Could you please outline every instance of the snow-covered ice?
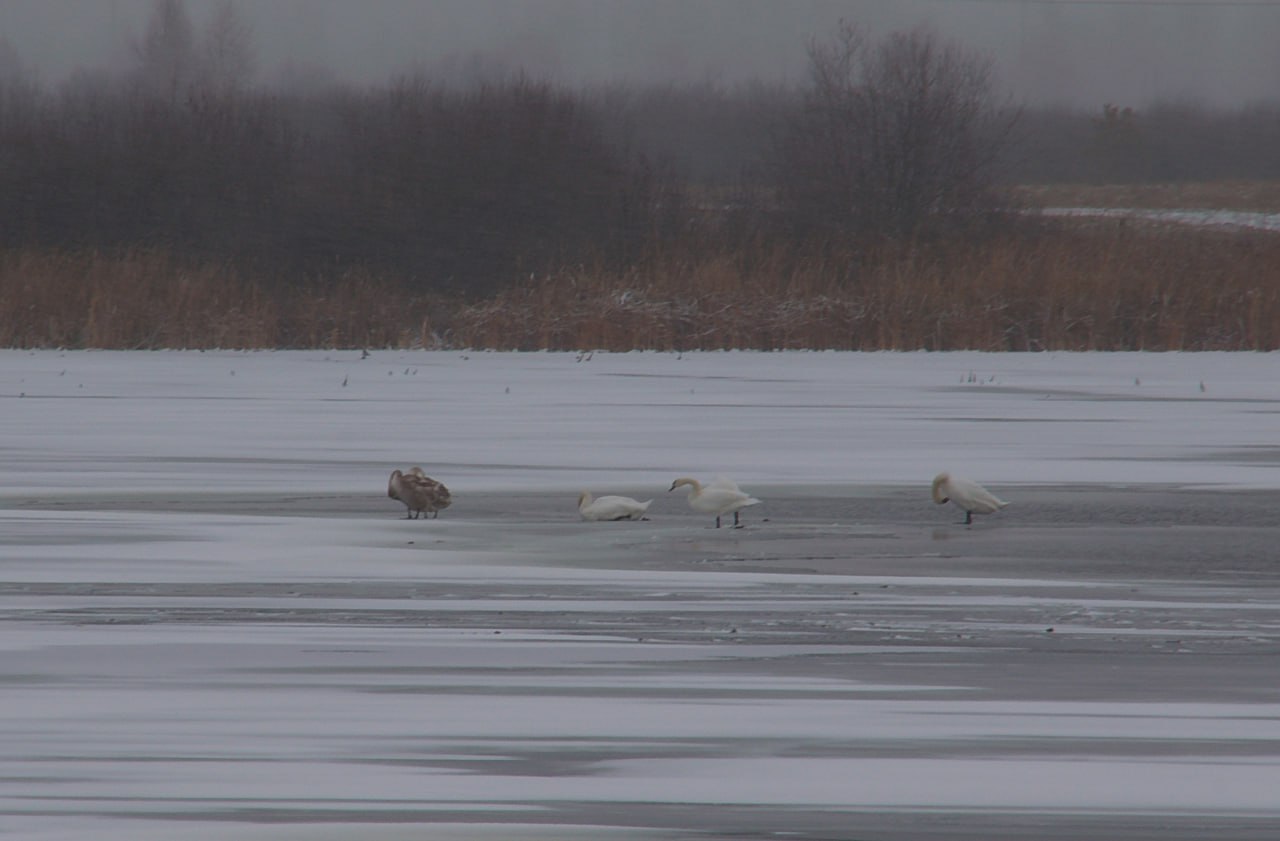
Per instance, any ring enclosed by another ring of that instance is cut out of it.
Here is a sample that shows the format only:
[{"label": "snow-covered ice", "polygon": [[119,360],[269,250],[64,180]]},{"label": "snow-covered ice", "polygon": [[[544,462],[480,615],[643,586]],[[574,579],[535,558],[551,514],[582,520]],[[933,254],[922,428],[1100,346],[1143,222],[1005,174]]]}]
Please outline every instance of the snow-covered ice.
[{"label": "snow-covered ice", "polygon": [[1074,207],[1049,207],[1038,211],[1049,216],[1089,218],[1127,219],[1169,225],[1180,225],[1193,227],[1280,232],[1280,213],[1187,208],[1152,209],[1144,208]]},{"label": "snow-covered ice", "polygon": [[280,352],[220,353],[29,352],[0,351],[0,396],[6,408],[6,456],[0,493],[107,489],[152,492],[164,490],[330,492],[385,488],[387,472],[407,461],[420,461],[460,490],[607,487],[612,483],[666,489],[674,475],[726,473],[743,483],[917,483],[948,467],[985,483],[1140,482],[1277,487],[1274,463],[1257,458],[1280,453],[1272,421],[1280,402],[1280,356],[1273,354],[867,354],[811,353],[596,354],[582,363],[572,354],[437,353]]},{"label": "snow-covered ice", "polygon": [[[682,838],[693,835],[906,838],[1267,838],[1280,818],[1280,570],[1274,551],[1280,520],[1280,357],[1270,354],[508,354],[473,352],[1,352],[0,357],[0,737],[0,835],[33,839]],[[747,511],[744,530],[715,529],[666,488],[677,475],[730,475],[765,503]],[[1014,504],[968,528],[928,499],[929,479],[944,468],[976,478]],[[417,463],[452,488],[456,503],[436,520],[411,522],[385,493],[387,473]],[[581,523],[575,510],[578,490],[656,498],[649,522]]]}]

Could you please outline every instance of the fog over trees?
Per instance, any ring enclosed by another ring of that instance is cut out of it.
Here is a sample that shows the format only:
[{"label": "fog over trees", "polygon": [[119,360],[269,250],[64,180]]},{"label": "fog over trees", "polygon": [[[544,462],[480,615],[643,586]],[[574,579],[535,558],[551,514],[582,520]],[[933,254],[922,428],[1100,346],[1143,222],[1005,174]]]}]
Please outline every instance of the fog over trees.
[{"label": "fog over trees", "polygon": [[[880,30],[859,18],[836,19],[808,33],[828,12],[863,9],[874,20],[880,4],[741,2],[730,10],[715,0],[583,5],[563,0],[489,5],[489,29],[462,5],[372,3],[364,27],[347,17],[352,4],[178,0],[85,4],[53,0],[34,6],[6,2],[0,68],[0,247],[62,249],[165,248],[193,260],[228,260],[270,274],[335,277],[366,270],[424,288],[480,294],[549,266],[589,262],[624,267],[673,248],[734,250],[754,242],[900,242],[968,233],[1000,213],[1007,201],[998,188],[1012,183],[1161,181],[1280,178],[1280,106],[1273,101],[1230,105],[1168,99],[1135,106],[1109,99],[1090,107],[1024,103],[1005,84],[999,57],[934,24]],[[745,23],[783,25],[804,71],[792,78],[780,53],[769,61],[740,42],[735,69],[779,73],[739,78],[691,69],[686,60],[712,31],[724,39]],[[16,20],[55,22],[70,47],[84,15],[97,17],[111,13],[98,39],[115,40],[115,54],[57,77]],[[409,61],[400,61],[394,40],[360,68],[341,59],[377,22],[396,9],[406,32],[441,23]],[[667,74],[640,73],[634,58],[661,43],[671,50]],[[307,34],[344,48],[323,64],[295,50]],[[587,82],[581,57],[593,51],[617,61],[616,73]],[[273,19],[292,9],[293,35],[277,42]],[[642,6],[652,13],[624,39],[619,28]],[[488,53],[466,53],[483,35],[504,48]],[[677,19],[698,24],[683,33],[667,28]],[[449,48],[437,47],[441,31],[457,35]]]},{"label": "fog over trees", "polygon": [[[927,25],[993,58],[1001,82],[1015,99],[1037,106],[1067,104],[1092,109],[1110,101],[1140,108],[1160,99],[1231,107],[1280,95],[1280,3],[1234,0],[1112,0],[785,0],[364,0],[273,0],[240,3],[240,11],[254,32],[261,56],[256,78],[266,83],[324,75],[358,84],[376,83],[414,68],[465,77],[483,67],[527,70],[531,75],[571,85],[602,83],[798,81],[806,75],[805,41],[847,19],[878,33]],[[0,4],[0,32],[44,81],[58,83],[80,68],[121,67],[129,60],[127,41],[145,26],[151,0],[7,0]],[[223,0],[187,0],[197,26],[217,15]]]}]

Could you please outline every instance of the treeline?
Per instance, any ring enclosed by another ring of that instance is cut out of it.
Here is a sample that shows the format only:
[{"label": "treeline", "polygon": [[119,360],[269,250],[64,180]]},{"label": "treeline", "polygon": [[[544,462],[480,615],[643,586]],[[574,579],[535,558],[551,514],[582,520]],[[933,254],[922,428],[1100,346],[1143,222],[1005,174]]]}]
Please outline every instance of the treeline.
[{"label": "treeline", "polygon": [[1005,182],[1019,184],[1071,183],[1084,184],[1118,184],[1280,180],[1280,90],[1277,100],[1228,110],[1190,103],[1158,102],[1137,109],[1106,103],[1093,112],[1066,109],[1024,108],[1001,177]]},{"label": "treeline", "polygon": [[[1002,103],[1014,125],[995,174],[998,184],[1114,184],[1275,180],[1280,179],[1280,93],[1275,101],[1228,109],[1186,102],[1153,102],[1138,108],[1102,103],[1095,109]],[[677,163],[679,171],[693,183],[728,187],[760,176],[762,162],[768,159],[780,131],[801,108],[801,90],[758,83],[734,87],[705,84],[671,85],[612,93],[608,100],[620,109],[603,114],[608,121],[635,127],[634,145],[648,156]]]},{"label": "treeline", "polygon": [[[412,288],[486,294],[516,278],[566,264],[632,265],[648,254],[684,246],[692,228],[704,247],[709,225],[733,237],[915,237],[999,211],[1001,183],[1280,178],[1280,106],[1227,113],[1165,105],[1138,112],[1108,106],[1096,115],[1016,108],[998,99],[987,62],[925,31],[894,33],[876,43],[851,24],[810,45],[811,79],[805,86],[678,86],[573,90],[518,76],[461,89],[411,75],[370,89],[269,90],[251,86],[244,70],[253,63],[246,32],[228,5],[197,34],[177,0],[161,0],[136,48],[137,68],[119,76],[83,74],[53,91],[0,75],[0,247],[115,251],[161,247],[191,260],[224,261],[283,278],[337,277],[354,269],[393,276]],[[932,92],[918,97],[912,85],[927,77]]]},{"label": "treeline", "polygon": [[[1019,108],[999,98],[990,61],[923,28],[874,37],[848,22],[809,44],[809,77],[803,84],[570,89],[516,74],[460,86],[413,74],[362,90],[329,83],[272,89],[251,85],[249,33],[227,3],[197,32],[179,0],[158,0],[129,72],[78,76],[53,90],[30,83],[0,49],[0,344],[113,347],[481,344],[512,347],[849,347],[1032,349],[1055,347],[1280,347],[1280,288],[1274,242],[1206,234],[1192,238],[1152,230],[1117,238],[1015,213],[1011,185],[1280,178],[1280,104],[1225,113],[1167,105],[1139,111],[1108,105],[1095,114]],[[1107,257],[1096,265],[1069,259],[1076,249]],[[1041,305],[1050,274],[1060,302]],[[1156,254],[1182,255],[1149,272]]]},{"label": "treeline", "polygon": [[[248,61],[243,30],[229,12],[196,34],[178,0],[160,0],[136,49],[137,67],[122,76],[80,77],[55,91],[10,82],[0,96],[0,247],[119,251],[158,247],[192,261],[226,261],[262,276],[297,279],[338,278],[355,270],[393,277],[409,288],[485,295],[517,278],[587,262],[617,269],[672,249],[729,248],[753,237],[911,236],[964,223],[983,193],[999,141],[981,134],[993,115],[986,66],[925,31],[895,34],[873,45],[852,25],[812,51],[815,73],[825,81],[813,91],[743,90],[709,108],[695,88],[656,97],[646,92],[569,90],[519,76],[459,89],[411,75],[371,89],[330,88],[292,93],[254,88],[237,72]],[[701,142],[698,161],[662,147],[655,129],[664,125],[674,134],[683,125],[690,152]]]},{"label": "treeline", "polygon": [[[0,245],[113,249],[162,245],[193,256],[251,262],[280,271],[326,272],[357,266],[398,273],[433,286],[463,288],[521,267],[533,270],[591,249],[624,257],[643,249],[655,235],[678,226],[683,203],[701,203],[707,194],[745,202],[766,195],[779,138],[804,110],[797,92],[765,87],[727,89],[704,86],[574,92],[523,78],[458,92],[410,77],[374,90],[292,94],[246,90],[190,90],[174,101],[124,81],[80,79],[54,92],[9,85],[0,94]],[[1099,116],[1024,109],[993,173],[998,184],[1280,179],[1280,108],[1224,113],[1169,107]]]},{"label": "treeline", "polygon": [[378,90],[297,96],[247,91],[190,90],[173,100],[128,83],[80,84],[54,94],[7,95],[0,103],[0,232],[5,247],[117,249],[159,246],[199,260],[227,260],[265,272],[307,276],[341,273],[356,267],[395,275],[434,288],[483,290],[519,267],[541,268],[587,249],[622,256],[659,225],[658,181],[638,157],[607,141],[597,118],[579,97],[523,78],[460,93],[408,78]]}]

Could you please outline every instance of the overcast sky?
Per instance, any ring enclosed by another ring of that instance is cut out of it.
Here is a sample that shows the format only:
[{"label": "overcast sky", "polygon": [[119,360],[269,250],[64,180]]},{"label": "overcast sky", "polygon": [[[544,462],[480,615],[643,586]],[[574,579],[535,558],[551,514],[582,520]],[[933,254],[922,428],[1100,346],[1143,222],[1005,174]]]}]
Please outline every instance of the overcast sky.
[{"label": "overcast sky", "polygon": [[[1001,80],[1015,98],[1033,103],[1066,102],[1092,108],[1106,102],[1141,105],[1156,99],[1183,99],[1229,105],[1264,99],[1280,100],[1280,0],[753,0],[238,0],[237,7],[252,26],[261,82],[272,83],[286,75],[328,75],[358,83],[375,83],[416,66],[435,72],[467,68],[479,54],[486,63],[572,83],[613,80],[708,80],[729,83],[747,78],[796,79],[803,76],[805,39],[825,32],[842,17],[865,24],[876,34],[927,22],[941,32],[993,57]],[[58,83],[76,69],[118,66],[128,57],[127,43],[142,31],[154,0],[0,0],[0,35],[44,83]],[[197,25],[223,0],[184,0]]]}]

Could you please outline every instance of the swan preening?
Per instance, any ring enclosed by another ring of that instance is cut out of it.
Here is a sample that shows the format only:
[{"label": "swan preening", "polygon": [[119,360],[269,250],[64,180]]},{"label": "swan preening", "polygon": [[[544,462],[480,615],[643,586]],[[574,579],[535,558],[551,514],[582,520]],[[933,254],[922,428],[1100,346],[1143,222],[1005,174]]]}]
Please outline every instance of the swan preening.
[{"label": "swan preening", "polygon": [[610,495],[594,498],[590,492],[584,492],[579,495],[578,510],[582,520],[591,521],[646,520],[645,514],[653,500],[641,502],[629,497]]},{"label": "swan preening", "polygon": [[668,491],[673,491],[682,486],[687,486],[691,488],[688,498],[689,505],[695,511],[716,515],[716,528],[721,528],[721,517],[731,512],[734,514],[734,528],[740,528],[739,509],[762,502],[750,496],[744,492],[731,480],[721,477],[705,485],[693,478],[683,477],[675,480]]},{"label": "swan preening", "polygon": [[449,491],[442,483],[426,476],[420,467],[415,466],[404,472],[395,469],[390,476],[388,488],[388,497],[398,500],[407,506],[406,519],[417,519],[420,514],[430,513],[433,518],[438,518],[438,512],[451,504],[451,497]]},{"label": "swan preening", "polygon": [[1003,508],[1010,503],[997,497],[978,483],[942,472],[932,480],[932,498],[935,503],[942,504],[952,501],[966,513],[965,524],[971,524],[973,513],[990,514]]}]

